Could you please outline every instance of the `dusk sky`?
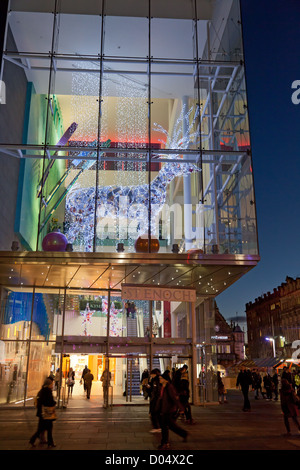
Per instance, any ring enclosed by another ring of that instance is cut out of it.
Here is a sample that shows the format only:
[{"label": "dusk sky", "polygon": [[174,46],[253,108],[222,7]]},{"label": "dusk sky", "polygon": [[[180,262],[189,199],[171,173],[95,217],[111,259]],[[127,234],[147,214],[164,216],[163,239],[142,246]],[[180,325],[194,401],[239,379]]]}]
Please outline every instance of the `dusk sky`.
[{"label": "dusk sky", "polygon": [[[245,57],[247,80],[248,105],[250,116],[250,126],[259,241],[259,245],[261,260],[257,266],[216,299],[220,311],[226,319],[235,319],[245,315],[245,304],[265,293],[269,292],[285,281],[286,276],[300,277],[300,104],[296,105],[292,103],[292,83],[296,80],[300,80],[300,0],[241,0]],[[246,324],[240,321],[240,325],[246,328]]]}]

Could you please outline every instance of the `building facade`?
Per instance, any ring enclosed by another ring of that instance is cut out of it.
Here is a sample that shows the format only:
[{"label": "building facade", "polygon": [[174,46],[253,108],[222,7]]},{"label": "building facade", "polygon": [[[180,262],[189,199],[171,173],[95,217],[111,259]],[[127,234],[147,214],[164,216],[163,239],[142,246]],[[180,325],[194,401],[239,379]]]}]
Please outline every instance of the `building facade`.
[{"label": "building facade", "polygon": [[[216,361],[212,339],[215,323],[214,298],[256,265],[259,260],[256,225],[256,216],[239,1],[175,0],[162,2],[155,0],[88,0],[84,2],[65,0],[8,0],[1,3],[2,40],[1,81],[6,100],[0,106],[0,188],[2,192],[0,248],[1,318],[1,354],[0,403],[30,403],[45,376],[59,368],[63,371],[62,388],[69,366],[76,370],[77,378],[86,362],[98,380],[105,366],[111,369],[114,396],[133,395],[141,370],[158,366],[162,369],[189,364],[192,400],[198,402],[197,380],[202,370],[215,371]],[[213,381],[207,382],[207,398],[213,400]]]},{"label": "building facade", "polygon": [[299,330],[300,318],[300,279],[296,278],[286,277],[286,281],[276,288],[271,293],[269,292],[258,298],[253,302],[246,303],[246,309],[248,333],[248,341],[249,353],[251,358],[266,357],[276,357],[284,359],[299,359],[298,353],[300,342],[300,334]]},{"label": "building facade", "polygon": [[221,313],[216,304],[215,309],[215,332],[213,339],[217,342],[214,346],[217,356],[217,364],[218,370],[225,374],[227,369],[244,360],[245,358],[245,334],[238,324],[231,322],[230,326]]}]

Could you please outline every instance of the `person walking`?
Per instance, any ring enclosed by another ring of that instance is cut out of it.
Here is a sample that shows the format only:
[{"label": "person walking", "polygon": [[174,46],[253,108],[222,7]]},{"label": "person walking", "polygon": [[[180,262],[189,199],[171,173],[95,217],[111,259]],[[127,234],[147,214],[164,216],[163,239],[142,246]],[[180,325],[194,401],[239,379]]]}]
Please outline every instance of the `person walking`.
[{"label": "person walking", "polygon": [[300,425],[298,419],[299,413],[297,403],[296,405],[297,400],[295,392],[292,387],[292,386],[287,379],[282,379],[280,392],[281,408],[283,413],[285,428],[286,426],[286,437],[291,435],[290,427],[289,418],[293,418],[292,419],[297,428],[300,434]]},{"label": "person walking", "polygon": [[61,383],[61,372],[59,367],[56,371],[55,378],[54,378],[56,394],[57,398],[59,395],[59,391]]},{"label": "person walking", "polygon": [[165,374],[159,376],[160,385],[161,385],[159,398],[157,402],[156,409],[159,414],[159,418],[161,426],[161,434],[162,432],[161,443],[158,449],[161,450],[165,450],[170,449],[169,436],[169,430],[171,430],[175,433],[182,437],[186,441],[188,435],[187,431],[176,424],[176,418],[175,418],[178,408],[184,413],[184,410],[176,394],[176,392],[172,384],[169,380],[169,375]]},{"label": "person walking", "polygon": [[102,381],[103,393],[103,400],[104,402],[103,407],[106,408],[108,407],[108,393],[110,384],[111,376],[111,372],[107,369],[109,368],[105,368],[105,369],[103,372],[100,380]]},{"label": "person walking", "polygon": [[287,366],[285,366],[284,365],[282,374],[281,379],[286,379],[291,385],[292,383],[292,375]]},{"label": "person walking", "polygon": [[263,379],[264,387],[266,391],[266,394],[267,398],[265,398],[269,401],[272,400],[272,382],[271,377],[269,373],[266,373]]},{"label": "person walking", "polygon": [[262,390],[262,378],[259,372],[254,369],[252,372],[252,377],[253,387],[255,391],[255,399],[258,400],[259,398],[259,391],[264,399],[265,398],[264,394]]},{"label": "person walking", "polygon": [[220,404],[227,403],[226,392],[224,384],[222,380],[220,371],[218,371],[217,374],[217,380],[218,392],[219,402]]},{"label": "person walking", "polygon": [[275,398],[274,397],[275,401],[278,401],[278,386],[279,384],[278,375],[275,369],[273,376],[272,375],[273,390]]},{"label": "person walking", "polygon": [[75,384],[75,372],[71,367],[68,374],[67,382],[68,390],[68,397],[71,396],[72,396],[74,384]]},{"label": "person walking", "polygon": [[191,407],[189,401],[190,394],[189,387],[188,367],[186,364],[177,371],[175,375],[174,382],[175,388],[179,396],[179,399],[183,407],[186,420],[188,424],[194,424],[194,420],[192,418]]},{"label": "person walking", "polygon": [[83,370],[80,382],[81,385],[83,382],[84,392],[86,392],[86,387],[84,379],[85,374],[88,372],[88,368],[86,364]]},{"label": "person walking", "polygon": [[39,419],[37,431],[33,434],[29,441],[32,447],[35,447],[35,443],[36,439],[41,437],[46,430],[47,432],[47,438],[48,448],[56,447],[53,440],[52,430],[53,428],[53,421],[56,419],[55,414],[55,410],[56,402],[54,401],[52,392],[53,388],[53,380],[47,378],[38,394],[37,399],[37,413],[36,415]]},{"label": "person walking", "polygon": [[142,374],[140,383],[141,383],[142,388],[142,392],[145,400],[149,399],[148,398],[148,392],[149,374],[148,369],[145,369]]},{"label": "person walking", "polygon": [[249,387],[252,383],[252,380],[251,373],[246,370],[247,369],[242,369],[239,373],[237,379],[236,385],[237,389],[240,385],[244,399],[243,411],[247,412],[251,411],[251,407],[248,395],[249,391]]},{"label": "person walking", "polygon": [[149,409],[149,413],[151,420],[152,426],[152,430],[149,432],[156,433],[161,432],[159,420],[159,416],[156,409],[157,402],[159,398],[160,394],[160,384],[159,377],[161,373],[159,369],[153,369],[150,373],[150,378],[148,386],[148,394],[150,398]]},{"label": "person walking", "polygon": [[94,379],[94,377],[90,370],[91,369],[87,369],[87,371],[84,376],[84,378],[86,394],[87,399],[90,399],[91,390],[92,386],[92,382]]}]

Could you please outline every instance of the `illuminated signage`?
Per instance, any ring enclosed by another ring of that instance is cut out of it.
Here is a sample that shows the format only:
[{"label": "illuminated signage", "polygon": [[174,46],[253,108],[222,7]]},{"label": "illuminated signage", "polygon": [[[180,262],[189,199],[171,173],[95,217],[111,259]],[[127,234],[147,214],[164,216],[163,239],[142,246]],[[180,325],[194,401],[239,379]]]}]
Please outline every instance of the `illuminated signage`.
[{"label": "illuminated signage", "polygon": [[122,299],[146,300],[163,301],[188,302],[196,302],[196,291],[193,289],[181,289],[161,287],[143,286],[139,286],[127,284],[122,284]]},{"label": "illuminated signage", "polygon": [[227,340],[230,338],[227,336],[212,336],[211,339],[220,340]]}]

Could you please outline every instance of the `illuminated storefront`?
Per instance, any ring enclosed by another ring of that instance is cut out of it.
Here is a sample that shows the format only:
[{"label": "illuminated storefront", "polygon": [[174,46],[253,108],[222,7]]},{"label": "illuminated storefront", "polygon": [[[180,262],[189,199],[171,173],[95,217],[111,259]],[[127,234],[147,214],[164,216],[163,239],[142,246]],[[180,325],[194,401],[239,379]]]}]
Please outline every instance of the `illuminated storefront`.
[{"label": "illuminated storefront", "polygon": [[[123,1],[86,1],[50,0],[46,2],[14,0],[9,3],[0,76],[6,87],[6,105],[0,107],[0,121],[9,130],[0,132],[0,152],[10,161],[17,161],[19,177],[15,200],[16,212],[7,222],[21,250],[11,252],[4,242],[0,258],[1,305],[0,382],[0,403],[23,402],[34,396],[43,378],[52,370],[74,368],[79,378],[81,365],[87,362],[98,381],[107,360],[111,369],[114,394],[128,399],[128,383],[132,394],[142,370],[156,366],[162,370],[185,363],[189,365],[193,402],[199,402],[198,380],[205,375],[206,397],[213,401],[213,378],[215,361],[211,342],[214,326],[214,298],[257,264],[259,260],[239,4],[236,0],[209,1],[195,0],[159,2],[155,0]],[[169,296],[159,300],[153,298],[154,287]],[[126,296],[124,289],[130,285],[132,289]],[[15,113],[24,117],[14,122]]]}]

